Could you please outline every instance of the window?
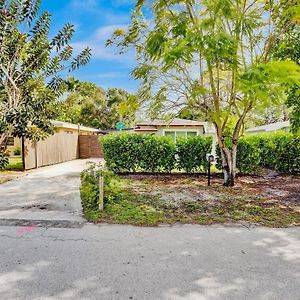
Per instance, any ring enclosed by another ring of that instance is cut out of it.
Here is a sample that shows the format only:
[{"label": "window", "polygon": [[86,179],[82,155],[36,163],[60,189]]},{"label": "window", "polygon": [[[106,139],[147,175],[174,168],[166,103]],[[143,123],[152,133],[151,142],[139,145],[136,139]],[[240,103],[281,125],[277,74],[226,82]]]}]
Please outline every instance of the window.
[{"label": "window", "polygon": [[195,131],[190,131],[188,132],[187,133],[187,137],[192,137],[197,136],[197,132]]},{"label": "window", "polygon": [[164,130],[164,135],[167,136],[171,136],[174,141],[178,138],[186,138],[193,137],[198,135],[198,132],[196,131],[172,131],[166,130],[165,132]]},{"label": "window", "polygon": [[68,134],[73,134],[73,131],[71,131],[65,130],[64,132]]},{"label": "window", "polygon": [[164,135],[167,136],[173,137],[172,138],[175,142],[175,131],[165,131]]}]

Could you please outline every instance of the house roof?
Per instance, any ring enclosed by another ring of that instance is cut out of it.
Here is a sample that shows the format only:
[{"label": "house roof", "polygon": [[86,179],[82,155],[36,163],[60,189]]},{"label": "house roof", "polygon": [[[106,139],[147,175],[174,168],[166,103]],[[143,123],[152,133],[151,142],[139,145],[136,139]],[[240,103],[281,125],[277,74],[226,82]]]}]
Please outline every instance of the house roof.
[{"label": "house roof", "polygon": [[[78,125],[76,124],[54,120],[51,121],[51,122],[54,126],[59,128],[74,129],[78,130]],[[79,124],[80,130],[91,132],[97,132],[100,130],[98,129],[92,128],[80,125]]]},{"label": "house roof", "polygon": [[156,132],[158,130],[157,127],[153,126],[139,125],[136,126],[138,127],[135,127],[134,131],[137,132]]},{"label": "house roof", "polygon": [[206,122],[201,122],[197,121],[184,119],[178,118],[174,118],[170,120],[158,119],[156,119],[152,121],[149,120],[147,121],[140,122],[135,125],[139,126],[204,126],[204,123]]},{"label": "house roof", "polygon": [[286,128],[290,126],[290,122],[289,121],[285,121],[281,122],[278,122],[261,126],[251,128],[245,131],[249,133],[254,132],[259,132],[263,131],[268,132],[276,131],[281,129]]},{"label": "house roof", "polygon": [[204,127],[206,133],[216,133],[214,126],[210,124],[207,122],[203,122],[185,119],[178,118],[174,118],[172,119],[167,121],[163,119],[156,119],[152,121],[148,121],[138,122],[136,125],[138,131],[144,131],[142,130],[152,131],[156,131],[158,126],[159,127],[163,127],[168,126],[173,127],[171,126],[196,127],[200,126]]}]

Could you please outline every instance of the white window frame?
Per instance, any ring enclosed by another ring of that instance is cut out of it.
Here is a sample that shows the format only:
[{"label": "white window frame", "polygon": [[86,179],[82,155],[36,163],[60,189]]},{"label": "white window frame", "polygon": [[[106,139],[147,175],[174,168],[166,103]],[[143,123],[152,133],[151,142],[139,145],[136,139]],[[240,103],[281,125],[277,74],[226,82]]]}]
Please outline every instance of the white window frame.
[{"label": "white window frame", "polygon": [[196,132],[196,136],[199,136],[199,130],[197,129],[189,129],[183,128],[185,129],[163,129],[163,136],[167,136],[164,134],[167,132],[174,132],[175,134],[175,142],[177,138],[177,133],[175,132],[180,131],[185,132],[185,138],[187,138],[187,132]]}]

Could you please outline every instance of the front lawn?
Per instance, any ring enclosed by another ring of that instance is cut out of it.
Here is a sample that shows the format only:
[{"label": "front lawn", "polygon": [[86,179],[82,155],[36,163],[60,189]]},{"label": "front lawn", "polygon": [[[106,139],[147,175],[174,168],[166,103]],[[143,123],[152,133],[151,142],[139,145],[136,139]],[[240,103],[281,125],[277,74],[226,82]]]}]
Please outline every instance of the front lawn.
[{"label": "front lawn", "polygon": [[14,179],[22,175],[23,173],[23,168],[22,157],[16,156],[9,158],[9,164],[4,168],[6,169],[2,170],[0,168],[0,184],[1,184]]},{"label": "front lawn", "polygon": [[22,157],[20,156],[14,156],[9,158],[9,163],[5,168],[5,170],[17,171],[21,171],[23,170],[23,166]]},{"label": "front lawn", "polygon": [[105,209],[92,216],[93,221],[98,222],[152,226],[163,224],[186,223],[196,224],[245,223],[257,224],[272,227],[300,226],[300,196],[298,192],[300,185],[300,177],[284,177],[268,180],[258,177],[239,177],[236,188],[226,188],[221,186],[221,179],[215,178],[213,186],[207,187],[205,176],[188,176],[187,175],[128,175],[115,179],[112,187],[106,189]]}]

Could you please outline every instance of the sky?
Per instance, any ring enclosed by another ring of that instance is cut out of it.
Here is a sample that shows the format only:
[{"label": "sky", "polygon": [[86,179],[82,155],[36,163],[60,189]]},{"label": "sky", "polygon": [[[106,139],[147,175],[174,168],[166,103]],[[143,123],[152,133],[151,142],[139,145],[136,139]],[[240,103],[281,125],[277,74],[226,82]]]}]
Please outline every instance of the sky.
[{"label": "sky", "polygon": [[115,29],[120,28],[126,28],[130,21],[131,11],[134,6],[134,0],[42,0],[42,10],[48,10],[52,15],[51,36],[63,27],[62,26],[68,22],[75,26],[76,31],[72,40],[71,45],[78,52],[88,46],[92,49],[92,58],[88,65],[82,67],[71,75],[81,80],[92,82],[106,89],[110,87],[122,88],[132,92],[136,91],[138,84],[135,80],[131,79],[130,72],[135,66],[135,58],[134,53],[130,53],[119,55],[117,48],[105,47],[106,40],[110,38]]}]

